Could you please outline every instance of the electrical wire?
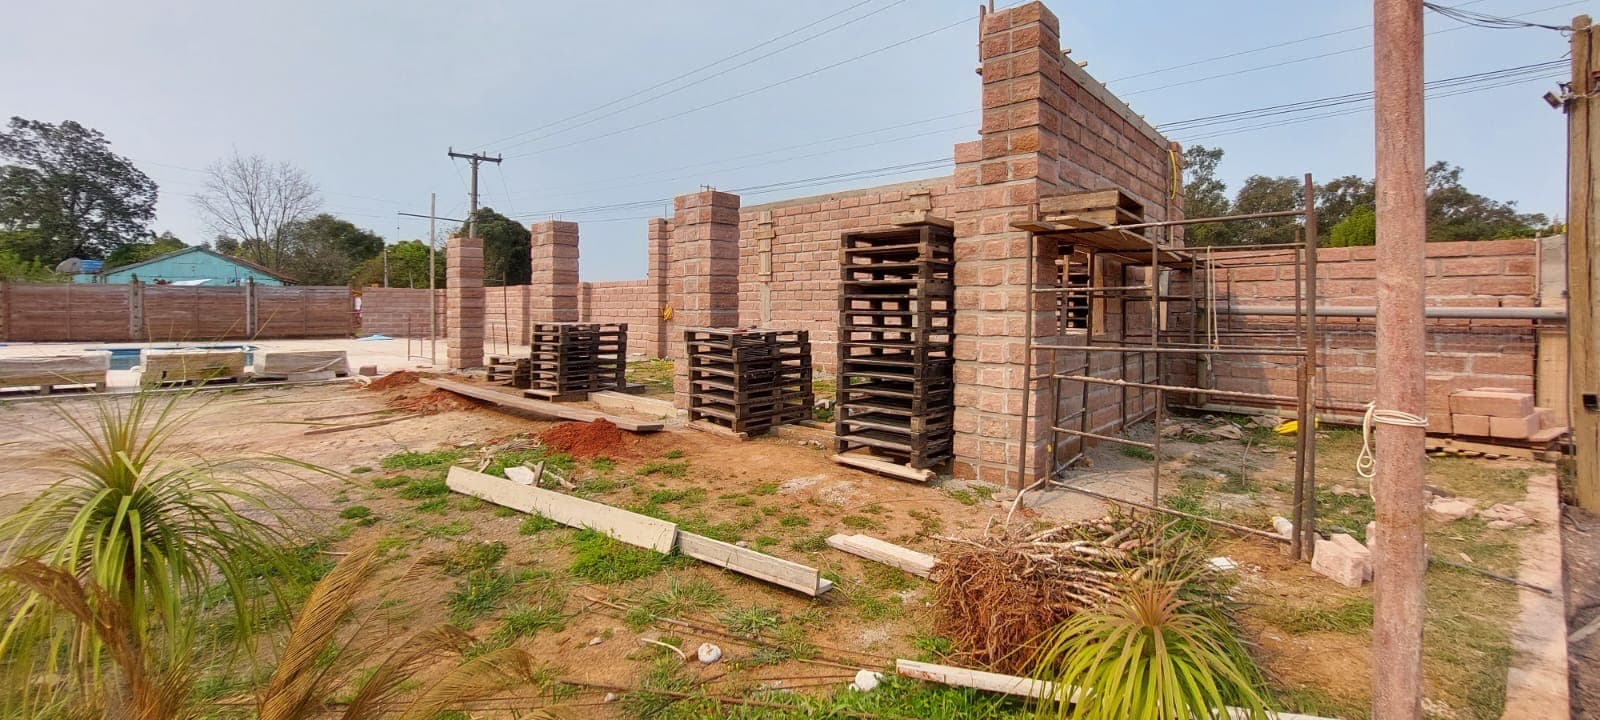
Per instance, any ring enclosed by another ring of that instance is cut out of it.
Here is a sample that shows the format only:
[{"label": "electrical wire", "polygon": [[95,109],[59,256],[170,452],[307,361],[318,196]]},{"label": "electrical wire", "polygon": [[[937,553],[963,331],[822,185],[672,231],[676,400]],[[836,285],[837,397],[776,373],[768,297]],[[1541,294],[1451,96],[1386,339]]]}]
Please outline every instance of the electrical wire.
[{"label": "electrical wire", "polygon": [[[895,0],[889,4],[787,45],[758,56],[734,66],[706,76],[673,89],[644,98],[601,115],[585,119],[583,123],[573,125],[512,143],[503,149],[509,149],[522,146],[540,140],[562,134],[641,106],[743,68],[832,32],[864,20],[905,2],[907,0]],[[634,96],[625,96],[620,99],[627,99]]]},{"label": "electrical wire", "polygon": [[620,96],[608,102],[545,124],[482,144],[482,146],[494,145],[546,129],[612,106],[644,93],[660,88],[761,48],[868,4],[875,0],[861,0],[861,1],[809,23],[742,50],[697,67],[635,92]]},{"label": "electrical wire", "polygon": [[1459,6],[1445,6],[1430,2],[1424,2],[1423,6],[1427,9],[1466,25],[1492,29],[1524,29],[1531,28],[1552,30],[1562,32],[1570,32],[1574,29],[1569,25],[1560,26],[1529,22],[1515,19],[1517,16],[1503,17],[1465,10],[1461,10]]}]

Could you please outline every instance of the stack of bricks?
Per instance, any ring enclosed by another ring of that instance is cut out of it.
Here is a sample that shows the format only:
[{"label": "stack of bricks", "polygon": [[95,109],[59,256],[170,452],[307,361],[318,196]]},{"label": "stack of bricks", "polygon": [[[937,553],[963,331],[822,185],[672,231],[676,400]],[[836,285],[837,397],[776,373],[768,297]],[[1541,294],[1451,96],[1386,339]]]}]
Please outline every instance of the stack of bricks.
[{"label": "stack of bricks", "polygon": [[447,245],[446,297],[447,355],[448,367],[455,370],[482,367],[484,359],[484,329],[485,291],[483,287],[483,242],[481,238],[458,237],[450,238]]},{"label": "stack of bricks", "polygon": [[1450,421],[1454,435],[1526,443],[1537,446],[1547,444],[1564,434],[1568,429],[1557,425],[1556,415],[1549,408],[1535,407],[1533,394],[1501,388],[1478,388],[1456,392],[1449,396]]}]

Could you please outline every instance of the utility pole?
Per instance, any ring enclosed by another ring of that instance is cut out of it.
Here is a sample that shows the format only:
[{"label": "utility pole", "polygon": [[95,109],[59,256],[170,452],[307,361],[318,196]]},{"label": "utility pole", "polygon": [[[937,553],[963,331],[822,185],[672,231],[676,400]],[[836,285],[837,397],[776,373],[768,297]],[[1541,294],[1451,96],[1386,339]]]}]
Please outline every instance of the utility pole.
[{"label": "utility pole", "polygon": [[490,162],[500,164],[503,158],[499,155],[494,156],[478,153],[465,154],[455,152],[452,147],[448,152],[448,157],[468,160],[471,168],[470,209],[467,225],[469,238],[476,238],[475,229],[476,212],[479,206],[479,169],[482,162]]},{"label": "utility pole", "polygon": [[1600,35],[1586,14],[1574,19],[1571,41],[1572,79],[1564,100],[1569,125],[1568,194],[1568,310],[1569,414],[1577,463],[1573,488],[1579,505],[1590,512],[1600,514],[1600,333],[1596,333],[1596,303],[1600,300],[1600,244],[1596,240],[1596,184],[1600,179],[1596,148],[1600,140],[1600,114],[1595,111],[1595,94],[1600,87],[1594,74],[1600,70]]},{"label": "utility pole", "polygon": [[429,261],[429,302],[431,341],[430,358],[433,364],[437,365],[437,345],[438,331],[436,299],[436,220],[446,220],[465,224],[465,220],[437,216],[436,209],[436,193],[430,193],[430,212],[426,215],[404,212],[397,212],[400,216],[423,218],[429,219],[430,223]]},{"label": "utility pole", "polygon": [[1372,678],[1374,720],[1421,720],[1423,690],[1423,641],[1426,558],[1423,531],[1423,504],[1425,465],[1425,428],[1419,423],[1425,408],[1425,344],[1423,275],[1426,231],[1425,192],[1423,49],[1423,0],[1374,0],[1377,317],[1377,389],[1374,409],[1376,450],[1374,488],[1376,512],[1374,615]]},{"label": "utility pole", "polygon": [[389,257],[389,249],[387,243],[385,243],[382,253],[383,277],[383,288],[390,288]]}]

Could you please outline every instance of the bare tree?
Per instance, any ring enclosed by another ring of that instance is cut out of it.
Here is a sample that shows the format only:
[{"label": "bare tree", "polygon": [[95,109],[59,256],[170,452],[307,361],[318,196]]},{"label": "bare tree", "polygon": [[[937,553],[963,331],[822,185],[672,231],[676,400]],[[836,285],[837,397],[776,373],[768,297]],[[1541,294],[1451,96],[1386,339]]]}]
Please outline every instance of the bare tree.
[{"label": "bare tree", "polygon": [[211,229],[220,236],[236,239],[243,257],[276,269],[287,260],[290,239],[287,228],[311,215],[322,206],[317,187],[303,171],[285,162],[275,164],[258,155],[242,156],[235,152],[232,156],[208,166],[205,190],[194,198]]}]

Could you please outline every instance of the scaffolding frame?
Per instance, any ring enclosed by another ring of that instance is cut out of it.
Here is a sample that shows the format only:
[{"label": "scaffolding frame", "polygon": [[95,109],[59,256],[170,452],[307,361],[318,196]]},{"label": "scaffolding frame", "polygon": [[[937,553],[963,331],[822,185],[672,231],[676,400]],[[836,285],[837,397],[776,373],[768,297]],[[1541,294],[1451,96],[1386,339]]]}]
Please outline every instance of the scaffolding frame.
[{"label": "scaffolding frame", "polygon": [[[1305,173],[1301,209],[1088,227],[1070,226],[1035,220],[1012,224],[1030,232],[1025,283],[1028,294],[1023,355],[1028,363],[1022,403],[1023,428],[1016,468],[1025,491],[1049,485],[1109,502],[1203,522],[1235,531],[1290,543],[1291,556],[1309,560],[1316,538],[1315,426],[1319,406],[1314,382],[1318,376],[1317,212],[1313,177]],[[1162,429],[1169,394],[1187,394],[1193,406],[1205,406],[1209,397],[1255,400],[1276,405],[1293,403],[1298,422],[1292,505],[1294,532],[1288,536],[1161,506]],[[1216,260],[1258,253],[1285,254],[1295,270],[1295,301],[1292,330],[1253,331],[1236,328],[1237,313],[1227,312],[1227,328],[1218,326],[1215,270],[1230,265]],[[1153,455],[1149,503],[1121,498],[1080,487],[1067,480],[1064,474],[1085,457],[1090,440],[1143,448]],[[1173,227],[1291,217],[1303,221],[1300,241],[1290,243],[1196,248],[1173,248]],[[1213,359],[1232,355],[1284,356],[1295,362],[1295,396],[1207,388]],[[1048,382],[1048,468],[1033,470],[1043,476],[1033,481],[1028,468],[1037,429],[1029,405],[1041,382]],[[1090,392],[1096,386],[1116,387],[1121,393],[1119,434],[1104,434],[1091,419]],[[1193,356],[1196,386],[1166,383],[1164,358]],[[1190,320],[1183,339],[1165,328],[1167,303],[1186,302]],[[1045,284],[1036,275],[1041,241],[1053,242],[1059,272]],[[1112,299],[1121,303],[1115,340],[1097,338],[1096,317],[1107,317]],[[1147,303],[1150,330],[1143,335],[1129,334],[1130,304]],[[1065,327],[1063,308],[1073,305],[1073,299],[1091,306],[1083,329]],[[1101,257],[1116,261],[1121,270],[1119,284],[1098,287]],[[1078,388],[1078,409],[1062,416],[1063,386],[1069,382]],[[1034,337],[1040,311],[1054,314],[1054,337]],[[1152,438],[1148,442],[1125,437],[1128,427],[1152,419]],[[1068,272],[1080,255],[1088,269],[1088,283],[1074,286]],[[1175,273],[1187,273],[1187,294],[1168,294]],[[1097,375],[1096,357],[1113,357],[1112,377]],[[1223,343],[1248,337],[1278,343],[1267,347]],[[1143,268],[1144,284],[1128,284],[1128,269]],[[1062,353],[1081,354],[1082,360],[1063,369]],[[1049,294],[1058,298],[1042,311],[1037,298]],[[1130,417],[1130,392],[1136,391],[1139,411]],[[1161,230],[1162,240],[1132,230]],[[1075,442],[1075,452],[1063,459],[1064,447]],[[1201,297],[1198,280],[1204,270],[1205,296]],[[1124,247],[1142,243],[1149,251]]]}]

